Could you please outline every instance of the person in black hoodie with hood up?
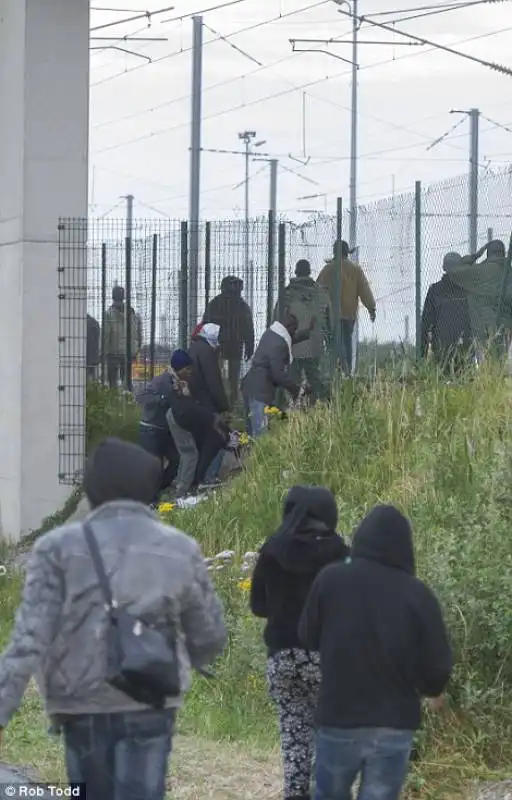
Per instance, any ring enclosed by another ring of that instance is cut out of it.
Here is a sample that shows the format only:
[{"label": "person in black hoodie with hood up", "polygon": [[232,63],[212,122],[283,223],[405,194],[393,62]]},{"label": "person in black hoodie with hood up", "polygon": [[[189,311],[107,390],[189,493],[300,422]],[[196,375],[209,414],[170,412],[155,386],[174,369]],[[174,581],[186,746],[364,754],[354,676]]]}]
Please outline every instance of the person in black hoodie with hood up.
[{"label": "person in black hoodie with hood up", "polygon": [[407,519],[393,506],[378,505],[368,514],[355,533],[350,560],[342,565],[329,566],[320,574],[313,585],[299,625],[299,635],[304,647],[320,651],[322,679],[317,711],[316,800],[350,800],[357,777],[362,775],[358,800],[398,800],[405,781],[414,733],[420,726],[422,697],[435,699],[442,695],[451,675],[452,656],[439,604],[433,593],[416,577],[411,527]]},{"label": "person in black hoodie with hood up", "polygon": [[251,598],[251,609],[254,614],[267,620],[264,636],[268,651],[268,677],[270,694],[279,712],[284,773],[284,800],[309,800],[314,738],[313,718],[320,680],[319,654],[301,646],[298,634],[298,623],[310,589],[318,573],[327,565],[337,561],[343,561],[349,555],[349,549],[341,537],[336,533],[337,509],[334,495],[327,488],[308,486],[296,486],[289,491],[285,502],[283,522],[277,532],[270,537],[261,548],[252,579]]},{"label": "person in black hoodie with hood up", "polygon": [[443,371],[449,375],[452,371],[459,372],[468,365],[472,342],[472,333],[467,291],[453,281],[450,276],[450,271],[460,269],[465,260],[457,253],[447,253],[443,262],[444,275],[440,280],[429,287],[422,312],[421,333],[421,352],[423,357],[427,356],[430,343],[434,358]]},{"label": "person in black hoodie with hood up", "polygon": [[222,280],[220,294],[213,298],[207,306],[203,318],[203,323],[214,323],[220,326],[220,333],[219,338],[221,359],[227,362],[228,368],[230,395],[230,402],[233,407],[238,402],[242,358],[249,362],[254,352],[254,342],[255,336],[253,319],[251,309],[242,297],[244,284],[242,280],[235,276],[227,276]]}]

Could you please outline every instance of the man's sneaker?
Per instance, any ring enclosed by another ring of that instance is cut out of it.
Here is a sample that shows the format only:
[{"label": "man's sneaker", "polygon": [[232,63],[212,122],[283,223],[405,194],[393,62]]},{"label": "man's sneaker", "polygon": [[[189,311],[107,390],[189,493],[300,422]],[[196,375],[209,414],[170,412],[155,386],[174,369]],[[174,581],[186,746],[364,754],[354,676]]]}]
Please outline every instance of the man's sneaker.
[{"label": "man's sneaker", "polygon": [[223,485],[221,479],[213,479],[209,481],[206,481],[198,486],[198,491],[209,491],[218,488]]}]

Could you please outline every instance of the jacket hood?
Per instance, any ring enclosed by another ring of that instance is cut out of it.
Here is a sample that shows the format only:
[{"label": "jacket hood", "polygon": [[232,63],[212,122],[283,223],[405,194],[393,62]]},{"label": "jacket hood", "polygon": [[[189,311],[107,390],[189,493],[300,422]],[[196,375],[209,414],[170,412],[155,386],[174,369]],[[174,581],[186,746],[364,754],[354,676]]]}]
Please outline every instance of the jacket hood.
[{"label": "jacket hood", "polygon": [[161,481],[161,465],[158,459],[137,445],[110,437],[100,444],[87,460],[84,477],[84,490],[92,508],[96,508],[106,503],[119,500],[129,500],[149,505],[153,502]]},{"label": "jacket hood", "polygon": [[241,297],[243,289],[243,281],[239,278],[232,276],[228,276],[222,280],[221,287],[221,292],[223,295],[227,295],[235,297]]},{"label": "jacket hood", "polygon": [[354,535],[351,554],[353,558],[361,558],[377,562],[385,566],[402,570],[415,575],[415,562],[411,526],[407,518],[395,507],[388,505],[376,505],[361,522]]},{"label": "jacket hood", "polygon": [[291,278],[289,284],[289,288],[298,287],[305,287],[303,286],[311,287],[316,286],[316,281],[312,277],[309,276],[305,277],[295,277]]},{"label": "jacket hood", "polygon": [[195,338],[203,339],[213,348],[218,347],[219,343],[219,338],[221,329],[220,326],[214,323],[205,323],[200,330]]},{"label": "jacket hood", "polygon": [[315,572],[333,561],[344,557],[349,552],[343,540],[336,532],[336,527],[338,514],[335,499],[330,491],[322,487],[296,486],[289,491],[285,501],[283,522],[274,535],[270,537],[262,548],[262,552],[273,556],[286,571],[304,574]]}]

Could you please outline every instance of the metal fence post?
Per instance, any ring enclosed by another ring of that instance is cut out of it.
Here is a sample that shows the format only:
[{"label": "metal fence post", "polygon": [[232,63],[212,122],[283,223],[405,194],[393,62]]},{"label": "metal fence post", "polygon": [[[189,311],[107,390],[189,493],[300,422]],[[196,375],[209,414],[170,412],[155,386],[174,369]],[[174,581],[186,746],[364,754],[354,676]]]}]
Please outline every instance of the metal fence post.
[{"label": "metal fence post", "polygon": [[284,296],[284,292],[286,279],[286,228],[285,223],[281,222],[278,229],[278,291],[279,313],[279,318],[281,319],[284,313],[284,309],[282,306],[282,301]]},{"label": "metal fence post", "polygon": [[271,209],[268,214],[268,226],[267,249],[267,328],[272,324],[274,308],[274,255],[275,245],[274,241],[275,223],[275,213]]},{"label": "metal fence post", "polygon": [[205,226],[205,310],[208,305],[210,300],[211,286],[211,223],[206,221]]},{"label": "metal fence post", "polygon": [[335,349],[333,362],[335,369],[342,361],[342,282],[341,278],[342,264],[342,251],[341,244],[343,236],[343,201],[341,197],[337,198],[336,219],[336,237],[337,247],[335,257],[337,262],[335,272],[334,301],[333,311],[334,321],[334,345]]},{"label": "metal fence post", "polygon": [[107,376],[106,372],[105,335],[106,310],[107,304],[107,291],[106,287],[107,281],[107,245],[104,241],[101,246],[101,335],[101,381],[106,384]]},{"label": "metal fence post", "polygon": [[179,312],[180,316],[180,348],[186,349],[188,342],[188,249],[188,223],[185,221],[181,221],[181,256],[180,279],[180,308]]},{"label": "metal fence post", "polygon": [[132,291],[132,235],[126,237],[125,244],[125,319],[126,341],[125,364],[125,387],[128,391],[132,391],[132,360],[134,355],[132,352]]},{"label": "metal fence post", "polygon": [[415,186],[415,326],[416,356],[418,360],[421,356],[421,330],[422,308],[422,186],[421,181],[416,181]]},{"label": "metal fence post", "polygon": [[152,272],[151,295],[150,339],[150,347],[149,351],[150,357],[150,380],[153,380],[155,373],[156,330],[157,298],[157,280],[158,258],[158,234],[154,234],[152,245]]}]

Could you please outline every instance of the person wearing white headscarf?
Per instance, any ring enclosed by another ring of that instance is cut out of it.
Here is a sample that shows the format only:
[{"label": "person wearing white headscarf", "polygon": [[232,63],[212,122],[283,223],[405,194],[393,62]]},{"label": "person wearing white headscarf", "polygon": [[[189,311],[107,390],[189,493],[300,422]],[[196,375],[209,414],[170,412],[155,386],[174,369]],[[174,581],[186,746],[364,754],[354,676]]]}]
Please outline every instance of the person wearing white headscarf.
[{"label": "person wearing white headscarf", "polygon": [[222,378],[219,359],[219,344],[220,326],[214,323],[205,323],[194,334],[188,351],[194,363],[194,376],[190,383],[191,395],[204,406],[219,414],[227,413],[230,409]]}]

